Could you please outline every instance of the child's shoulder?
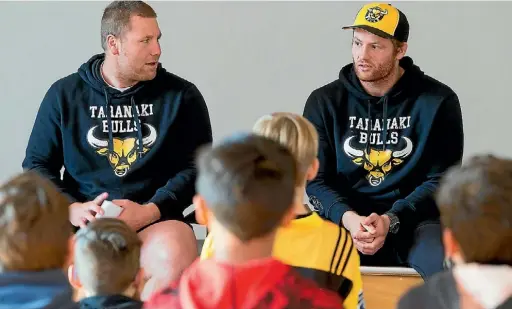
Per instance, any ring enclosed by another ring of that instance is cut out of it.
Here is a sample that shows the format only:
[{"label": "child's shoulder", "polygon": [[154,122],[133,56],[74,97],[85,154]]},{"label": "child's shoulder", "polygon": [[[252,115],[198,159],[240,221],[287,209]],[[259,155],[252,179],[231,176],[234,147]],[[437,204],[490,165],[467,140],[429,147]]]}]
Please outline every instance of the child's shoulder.
[{"label": "child's shoulder", "polygon": [[302,276],[291,267],[290,270],[281,284],[286,286],[286,289],[295,295],[297,303],[305,308],[328,309],[342,308],[343,301],[337,293],[320,287],[312,280]]}]

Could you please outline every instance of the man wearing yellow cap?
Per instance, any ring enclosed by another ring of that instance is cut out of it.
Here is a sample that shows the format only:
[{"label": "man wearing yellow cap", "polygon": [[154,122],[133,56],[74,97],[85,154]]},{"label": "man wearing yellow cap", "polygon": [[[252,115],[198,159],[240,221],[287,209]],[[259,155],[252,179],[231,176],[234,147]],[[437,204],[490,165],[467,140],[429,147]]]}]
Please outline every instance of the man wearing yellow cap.
[{"label": "man wearing yellow cap", "polygon": [[319,154],[320,166],[318,176],[308,184],[307,191],[311,203],[322,216],[347,228],[361,256],[361,265],[386,266],[412,266],[425,278],[442,270],[443,258],[439,212],[433,198],[440,179],[448,168],[459,163],[463,155],[463,128],[461,110],[457,95],[451,88],[427,75],[406,55],[409,32],[409,24],[405,15],[392,5],[381,3],[368,3],[360,9],[353,24],[344,28],[353,30],[352,49],[353,62],[343,67],[337,80],[313,91],[306,102],[303,115],[314,124],[320,136]]}]

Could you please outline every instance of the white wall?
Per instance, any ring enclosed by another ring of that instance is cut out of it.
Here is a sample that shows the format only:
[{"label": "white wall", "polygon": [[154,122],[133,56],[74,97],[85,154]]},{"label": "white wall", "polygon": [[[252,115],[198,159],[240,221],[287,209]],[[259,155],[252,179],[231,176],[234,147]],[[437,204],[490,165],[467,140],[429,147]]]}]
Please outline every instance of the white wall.
[{"label": "white wall", "polygon": [[[350,31],[342,31],[340,26],[351,23],[362,2],[150,2],[158,12],[162,32],[163,64],[169,70],[196,83],[206,99],[210,110],[215,139],[235,130],[248,129],[259,116],[276,110],[301,112],[306,99],[312,90],[337,78],[339,69],[350,60]],[[479,152],[492,152],[504,155],[511,153],[507,128],[512,110],[509,98],[511,63],[510,23],[506,16],[495,13],[512,11],[512,2],[400,2],[395,3],[408,17],[411,27],[409,54],[423,70],[451,86],[459,95],[463,110],[466,139],[466,156]],[[108,2],[0,2],[1,59],[0,82],[1,117],[0,130],[3,142],[0,181],[21,170],[21,163],[32,124],[42,97],[52,82],[74,71],[94,53],[101,51],[99,34],[101,14]]]}]

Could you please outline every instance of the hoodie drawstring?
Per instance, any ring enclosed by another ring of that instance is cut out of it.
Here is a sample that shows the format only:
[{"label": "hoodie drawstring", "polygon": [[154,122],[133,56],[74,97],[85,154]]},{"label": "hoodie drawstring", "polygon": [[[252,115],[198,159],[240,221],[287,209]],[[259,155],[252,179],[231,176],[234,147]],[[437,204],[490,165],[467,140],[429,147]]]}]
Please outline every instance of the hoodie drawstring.
[{"label": "hoodie drawstring", "polygon": [[372,101],[368,100],[368,117],[367,136],[367,141],[365,147],[365,151],[368,155],[370,152],[370,144],[372,123],[371,108],[371,102]]},{"label": "hoodie drawstring", "polygon": [[383,142],[383,146],[382,151],[386,150],[387,134],[388,134],[387,129],[387,115],[388,101],[388,97],[386,96],[384,96],[383,101]]},{"label": "hoodie drawstring", "polygon": [[143,146],[142,129],[135,103],[134,96],[131,97],[131,102],[132,112],[134,116],[136,128],[137,128],[138,144],[138,158],[142,158],[141,157],[143,153]]},{"label": "hoodie drawstring", "polygon": [[[387,96],[384,96],[376,103],[377,105],[382,102],[383,106],[383,126],[383,143],[382,150],[385,151],[386,149],[386,145],[388,132],[387,130],[388,98]],[[372,126],[371,104],[372,106],[371,100],[368,100],[368,119],[367,136],[367,140],[365,148],[367,153],[370,153],[371,137],[373,124]]]},{"label": "hoodie drawstring", "polygon": [[106,104],[106,110],[108,126],[108,132],[109,140],[108,147],[109,155],[111,155],[114,153],[113,146],[113,138],[111,118],[110,104],[110,100],[107,89],[105,87],[104,91]]},{"label": "hoodie drawstring", "polygon": [[[138,142],[138,150],[137,152],[138,158],[141,158],[143,151],[143,145],[142,129],[141,124],[135,103],[134,96],[131,96],[131,103],[132,113],[135,121],[135,125],[137,130]],[[112,125],[111,112],[110,108],[111,104],[109,95],[107,89],[104,89],[105,98],[106,106],[106,110],[108,126],[108,138],[109,136],[108,150],[110,155],[114,153],[113,146],[113,138]]]}]

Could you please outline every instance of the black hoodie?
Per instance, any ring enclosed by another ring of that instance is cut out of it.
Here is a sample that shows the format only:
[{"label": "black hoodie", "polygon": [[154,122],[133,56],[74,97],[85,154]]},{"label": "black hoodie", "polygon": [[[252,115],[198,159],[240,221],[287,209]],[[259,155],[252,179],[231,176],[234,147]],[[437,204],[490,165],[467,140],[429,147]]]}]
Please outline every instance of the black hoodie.
[{"label": "black hoodie", "polygon": [[[100,68],[104,58],[104,53],[94,56],[80,67],[78,72],[63,78],[54,83],[47,92],[39,109],[26,151],[23,168],[36,170],[53,181],[74,201],[85,202],[93,199],[103,192],[109,192],[109,199],[128,199],[141,204],[153,202],[159,207],[162,219],[181,218],[183,210],[192,203],[196,170],[194,163],[195,152],[199,146],[212,141],[211,125],[206,104],[201,94],[194,84],[168,72],[159,64],[156,77],[152,80],[138,83],[134,86],[122,92],[108,86],[101,76]],[[63,166],[65,170],[61,181],[60,173]]]},{"label": "black hoodie", "polygon": [[406,72],[384,97],[373,97],[364,90],[353,69],[353,64],[346,65],[340,72],[339,79],[312,92],[305,105],[304,116],[313,123],[318,131],[320,140],[319,152],[320,168],[317,178],[307,184],[307,192],[311,202],[321,215],[339,224],[344,213],[349,209],[366,216],[373,212],[382,214],[390,210],[398,215],[401,222],[416,222],[426,219],[435,218],[439,215],[433,196],[441,177],[447,168],[459,163],[463,154],[463,128],[461,110],[457,95],[447,86],[423,73],[408,56],[400,60],[400,65]]}]

